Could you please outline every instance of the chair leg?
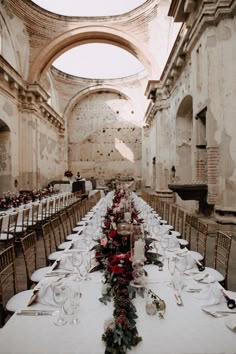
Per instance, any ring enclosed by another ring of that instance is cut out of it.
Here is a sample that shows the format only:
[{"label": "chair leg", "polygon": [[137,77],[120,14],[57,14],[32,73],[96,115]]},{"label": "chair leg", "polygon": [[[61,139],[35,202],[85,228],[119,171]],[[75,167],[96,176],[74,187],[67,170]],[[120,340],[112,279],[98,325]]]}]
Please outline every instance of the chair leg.
[{"label": "chair leg", "polygon": [[4,309],[3,304],[0,304],[0,327],[3,327],[5,323],[6,314]]}]

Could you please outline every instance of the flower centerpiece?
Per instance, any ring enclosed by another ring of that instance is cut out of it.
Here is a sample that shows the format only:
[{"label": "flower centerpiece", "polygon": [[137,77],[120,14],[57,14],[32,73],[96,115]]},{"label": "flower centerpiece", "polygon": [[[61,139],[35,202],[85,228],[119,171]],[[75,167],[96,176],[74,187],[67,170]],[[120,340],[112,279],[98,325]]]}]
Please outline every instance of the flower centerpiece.
[{"label": "flower centerpiece", "polygon": [[64,172],[64,176],[70,178],[74,175],[73,174],[72,171],[68,170],[67,170]]},{"label": "flower centerpiece", "polygon": [[135,289],[130,285],[133,280],[133,265],[131,255],[131,238],[133,230],[133,223],[137,224],[142,222],[138,215],[139,214],[135,208],[127,191],[123,189],[117,189],[114,194],[112,206],[108,208],[102,225],[103,235],[94,248],[96,258],[101,267],[105,268],[104,273],[105,282],[103,287],[102,296],[99,300],[105,304],[113,299],[114,305],[113,318],[106,327],[102,339],[106,344],[106,348],[105,353],[122,354],[127,352],[132,346],[136,346],[142,339],[138,334],[136,326],[136,317],[137,319],[136,309],[132,302],[135,295]]}]

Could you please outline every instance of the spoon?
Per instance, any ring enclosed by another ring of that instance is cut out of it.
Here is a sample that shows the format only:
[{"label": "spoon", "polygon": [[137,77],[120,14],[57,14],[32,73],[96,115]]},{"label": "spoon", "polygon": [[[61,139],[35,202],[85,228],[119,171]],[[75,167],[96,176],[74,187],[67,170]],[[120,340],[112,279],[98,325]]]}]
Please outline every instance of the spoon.
[{"label": "spoon", "polygon": [[227,301],[227,307],[230,309],[234,309],[236,306],[236,302],[235,300],[230,298],[223,290],[222,288],[223,297],[224,296]]}]

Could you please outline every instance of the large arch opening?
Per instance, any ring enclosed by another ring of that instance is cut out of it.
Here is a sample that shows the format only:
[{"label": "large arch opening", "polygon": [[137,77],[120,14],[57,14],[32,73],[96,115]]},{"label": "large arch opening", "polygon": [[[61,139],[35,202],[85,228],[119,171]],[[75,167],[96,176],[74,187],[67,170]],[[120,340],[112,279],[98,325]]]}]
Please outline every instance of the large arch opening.
[{"label": "large arch opening", "polygon": [[45,73],[53,62],[61,55],[70,49],[83,44],[94,43],[100,43],[111,44],[127,51],[136,57],[143,65],[149,74],[150,78],[160,76],[160,69],[157,64],[156,61],[148,49],[143,43],[139,43],[135,38],[119,30],[103,26],[90,26],[88,27],[78,28],[67,32],[57,37],[46,46],[37,56],[33,61],[29,75],[29,81],[32,82],[40,81],[40,77]]}]

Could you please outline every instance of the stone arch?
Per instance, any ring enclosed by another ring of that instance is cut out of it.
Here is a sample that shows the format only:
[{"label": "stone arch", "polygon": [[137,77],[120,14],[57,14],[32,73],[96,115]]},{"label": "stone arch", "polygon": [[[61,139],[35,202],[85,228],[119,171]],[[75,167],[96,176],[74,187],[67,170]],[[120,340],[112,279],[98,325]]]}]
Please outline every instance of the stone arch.
[{"label": "stone arch", "polygon": [[105,43],[115,45],[129,52],[137,58],[144,66],[149,74],[150,78],[160,76],[160,70],[153,56],[145,45],[130,35],[114,28],[103,26],[85,26],[87,27],[77,28],[66,32],[52,40],[37,56],[33,62],[29,74],[29,82],[35,82],[40,80],[40,76],[44,74],[55,59],[68,50],[78,45],[90,43]]},{"label": "stone arch", "polygon": [[82,90],[72,97],[72,98],[67,105],[64,112],[64,116],[66,117],[70,113],[74,106],[74,105],[87,96],[94,93],[99,92],[111,92],[116,93],[120,95],[128,100],[132,101],[133,100],[124,93],[122,91],[116,87],[112,85],[94,85],[96,86],[91,86],[86,88]]},{"label": "stone arch", "polygon": [[184,97],[178,108],[176,116],[176,178],[177,182],[186,183],[191,183],[193,178],[191,164],[192,166],[192,143],[193,121],[193,101],[191,95],[186,95],[188,96]]},{"label": "stone arch", "polygon": [[4,121],[0,119],[0,195],[1,195],[9,190],[12,190],[11,179],[12,172],[11,165],[11,132],[8,126]]}]

